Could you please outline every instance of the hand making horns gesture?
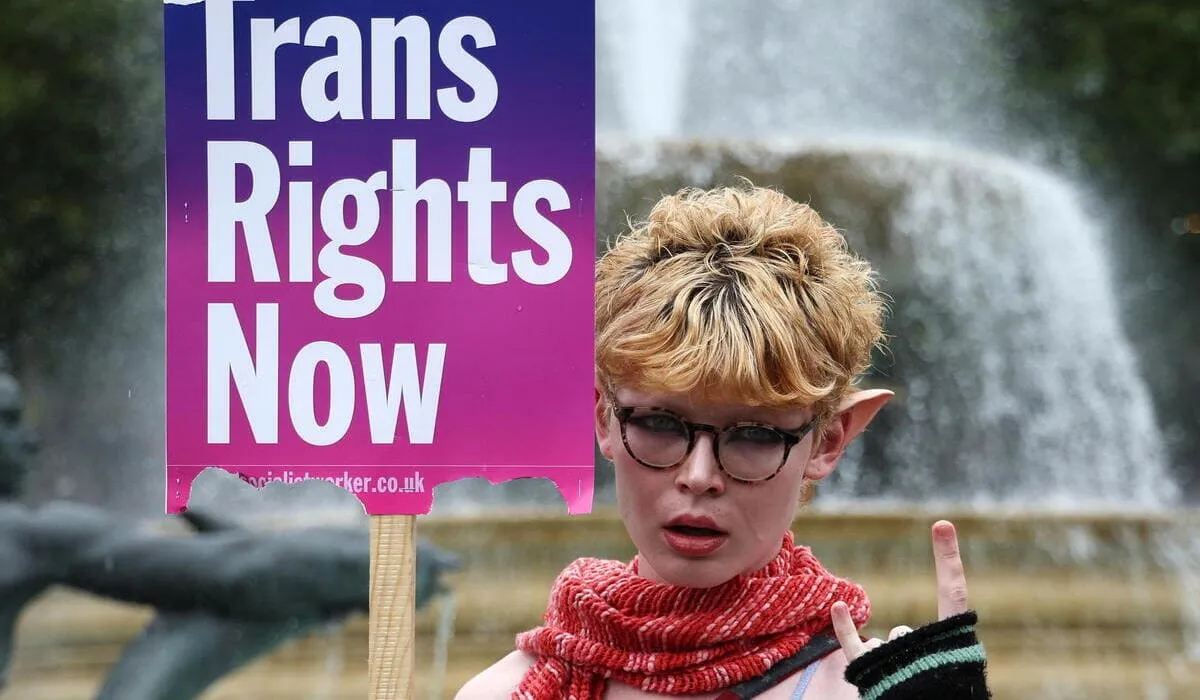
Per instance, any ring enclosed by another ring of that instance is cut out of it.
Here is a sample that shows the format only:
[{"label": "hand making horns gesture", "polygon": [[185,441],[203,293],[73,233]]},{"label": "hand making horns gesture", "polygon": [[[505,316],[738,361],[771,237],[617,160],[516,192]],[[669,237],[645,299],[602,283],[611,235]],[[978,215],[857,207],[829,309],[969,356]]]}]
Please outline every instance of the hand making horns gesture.
[{"label": "hand making horns gesture", "polygon": [[[943,620],[968,611],[967,590],[964,569],[959,550],[956,531],[952,523],[943,520],[935,523],[932,528],[932,537],[937,583],[938,620]],[[851,661],[883,643],[881,639],[861,640],[846,604],[839,601],[832,606],[832,621],[835,633],[844,651],[847,660]],[[913,630],[908,626],[898,626],[889,631],[888,642]]]}]

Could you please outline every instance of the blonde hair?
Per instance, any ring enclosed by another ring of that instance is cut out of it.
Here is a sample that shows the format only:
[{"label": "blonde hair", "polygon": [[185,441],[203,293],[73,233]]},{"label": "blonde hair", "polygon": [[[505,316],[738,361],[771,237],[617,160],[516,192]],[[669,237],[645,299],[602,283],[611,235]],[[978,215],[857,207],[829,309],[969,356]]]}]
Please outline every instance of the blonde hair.
[{"label": "blonde hair", "polygon": [[630,227],[598,261],[596,275],[597,376],[607,387],[622,384],[649,390],[699,394],[707,398],[772,407],[810,407],[828,417],[869,364],[872,349],[883,340],[882,321],[884,306],[870,266],[849,251],[843,236],[812,209],[773,189],[747,186],[705,190],[688,188],[658,201],[644,222]]}]

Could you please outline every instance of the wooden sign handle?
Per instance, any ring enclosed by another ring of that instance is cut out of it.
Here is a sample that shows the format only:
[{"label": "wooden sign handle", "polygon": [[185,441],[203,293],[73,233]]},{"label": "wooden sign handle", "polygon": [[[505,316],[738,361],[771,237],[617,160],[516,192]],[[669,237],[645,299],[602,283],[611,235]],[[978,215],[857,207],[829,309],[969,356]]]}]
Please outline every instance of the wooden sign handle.
[{"label": "wooden sign handle", "polygon": [[371,516],[370,534],[369,655],[368,664],[369,700],[412,700],[414,696],[414,673],[415,564],[416,557],[415,516],[407,515]]}]

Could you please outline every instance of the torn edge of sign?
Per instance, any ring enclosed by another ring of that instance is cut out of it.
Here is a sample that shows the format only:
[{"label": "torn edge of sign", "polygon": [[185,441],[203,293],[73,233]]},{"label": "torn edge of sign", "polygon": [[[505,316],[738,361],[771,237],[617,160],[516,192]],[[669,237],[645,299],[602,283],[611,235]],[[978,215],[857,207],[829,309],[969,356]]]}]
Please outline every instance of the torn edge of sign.
[{"label": "torn edge of sign", "polygon": [[231,474],[255,489],[276,488],[312,481],[329,482],[357,499],[367,515],[426,515],[431,511],[436,486],[470,478],[484,478],[494,485],[518,479],[538,478],[551,480],[564,500],[569,515],[591,514],[594,497],[594,464],[581,465],[424,466],[385,465],[375,466],[224,466],[168,465],[165,491],[167,513],[174,514],[185,512],[191,499],[193,485],[200,473],[210,469],[217,469]]}]

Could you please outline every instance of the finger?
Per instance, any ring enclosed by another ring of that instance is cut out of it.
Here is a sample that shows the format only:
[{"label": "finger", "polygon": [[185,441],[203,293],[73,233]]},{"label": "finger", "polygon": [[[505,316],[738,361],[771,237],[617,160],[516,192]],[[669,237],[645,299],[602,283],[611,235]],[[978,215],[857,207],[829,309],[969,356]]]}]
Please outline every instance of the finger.
[{"label": "finger", "polygon": [[933,525],[932,534],[938,594],[938,616],[939,620],[968,611],[967,588],[964,569],[960,554],[955,527],[950,522],[942,520]]},{"label": "finger", "polygon": [[860,656],[868,650],[867,645],[860,639],[857,629],[846,604],[839,601],[832,606],[831,615],[834,632],[849,662]]},{"label": "finger", "polygon": [[912,630],[910,627],[901,625],[893,628],[889,633],[888,637],[888,641],[891,641],[895,639],[911,632]]}]

